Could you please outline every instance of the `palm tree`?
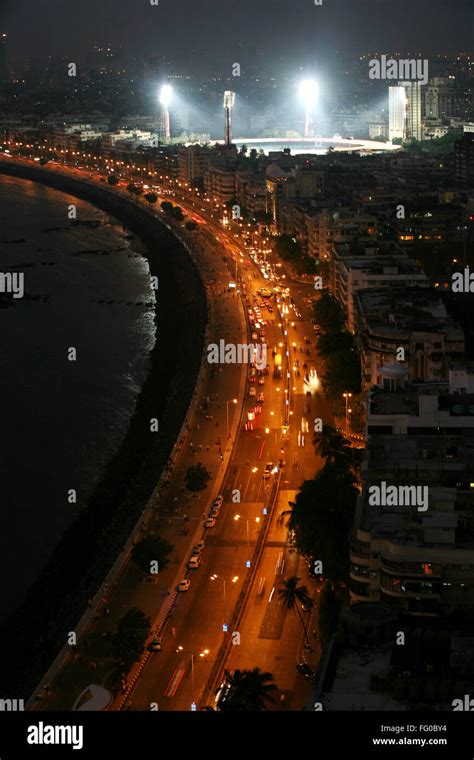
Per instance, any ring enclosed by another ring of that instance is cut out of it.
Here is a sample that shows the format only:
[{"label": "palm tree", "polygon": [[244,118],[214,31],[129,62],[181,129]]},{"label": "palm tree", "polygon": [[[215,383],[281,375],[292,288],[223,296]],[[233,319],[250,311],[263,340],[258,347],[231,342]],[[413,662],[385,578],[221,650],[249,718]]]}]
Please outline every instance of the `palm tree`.
[{"label": "palm tree", "polygon": [[259,667],[252,670],[236,670],[232,673],[225,671],[225,682],[218,703],[219,711],[261,711],[267,709],[266,702],[275,702],[271,692],[277,691],[278,687],[272,682],[273,676],[268,672],[261,672]]},{"label": "palm tree", "polygon": [[326,460],[325,466],[336,465],[340,465],[342,469],[348,469],[353,465],[355,457],[349,442],[342,434],[329,425],[324,425],[322,432],[316,433],[313,438],[313,443],[316,453]]},{"label": "palm tree", "polygon": [[296,576],[293,576],[284,580],[282,584],[282,588],[278,590],[278,594],[285,608],[290,612],[296,610],[300,618],[303,627],[306,647],[310,649],[306,625],[300,608],[298,602],[302,605],[313,606],[313,601],[309,595],[307,587],[299,584],[300,578]]}]

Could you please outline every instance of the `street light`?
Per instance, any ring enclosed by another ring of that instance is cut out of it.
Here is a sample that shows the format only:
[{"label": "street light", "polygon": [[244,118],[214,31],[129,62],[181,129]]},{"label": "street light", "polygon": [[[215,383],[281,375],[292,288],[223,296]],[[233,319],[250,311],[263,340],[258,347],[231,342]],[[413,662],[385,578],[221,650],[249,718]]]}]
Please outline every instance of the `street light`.
[{"label": "street light", "polygon": [[237,522],[241,519],[245,520],[246,524],[247,538],[247,547],[249,547],[249,520],[246,518],[244,518],[238,514],[234,516],[234,520]]},{"label": "street light", "polygon": [[[217,574],[213,574],[210,578],[211,581],[215,581],[219,579],[222,580],[223,586],[223,592],[224,612],[224,625],[226,622],[226,578],[221,577]],[[234,576],[229,579],[232,583],[236,583],[240,577]]]},{"label": "street light", "polygon": [[229,425],[229,404],[233,403],[232,404],[236,405],[239,401],[235,398],[228,401],[226,401],[226,407],[227,427],[227,436],[228,440],[230,438]]},{"label": "street light", "polygon": [[[194,659],[196,655],[195,651],[189,650],[185,650],[182,646],[178,646],[175,652],[182,652],[191,655],[191,664],[192,686],[192,698],[194,703],[195,684],[194,663]],[[205,649],[198,653],[198,656],[202,658],[209,654],[210,649]]]},{"label": "street light", "polygon": [[352,410],[353,409],[349,409],[349,399],[351,399],[353,394],[348,392],[344,392],[346,393],[343,393],[343,398],[345,398],[346,406],[346,434],[348,434],[349,430],[349,414]]},{"label": "street light", "polygon": [[[237,522],[242,519],[246,522],[247,542],[247,547],[249,547],[249,519],[237,514],[236,516],[235,514],[233,520]],[[260,523],[260,517],[256,517],[255,520],[256,524]]]}]

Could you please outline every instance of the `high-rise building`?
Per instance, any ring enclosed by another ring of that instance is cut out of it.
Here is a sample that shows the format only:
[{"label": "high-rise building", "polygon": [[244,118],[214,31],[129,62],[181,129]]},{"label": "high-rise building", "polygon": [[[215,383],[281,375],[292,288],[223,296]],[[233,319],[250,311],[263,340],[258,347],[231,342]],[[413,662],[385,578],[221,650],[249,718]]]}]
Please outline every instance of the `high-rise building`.
[{"label": "high-rise building", "polygon": [[426,118],[439,119],[454,116],[454,80],[447,78],[438,77],[431,79],[426,90],[424,102]]},{"label": "high-rise building", "polygon": [[405,89],[407,101],[406,102],[406,127],[407,139],[422,140],[421,115],[422,94],[420,81],[413,82],[403,82],[402,85]]},{"label": "high-rise building", "polygon": [[402,82],[394,87],[389,87],[389,139],[400,138],[404,140],[408,140],[412,139],[421,140],[422,135],[421,122],[421,84],[417,81],[411,82]]},{"label": "high-rise building", "polygon": [[474,186],[474,133],[470,132],[465,132],[462,138],[455,143],[455,167],[456,181],[463,185],[470,185]]},{"label": "high-rise building", "polygon": [[406,96],[405,89],[400,86],[391,86],[389,89],[389,140],[392,141],[395,139],[405,139],[406,119]]},{"label": "high-rise building", "polygon": [[8,80],[8,70],[6,56],[6,43],[7,35],[3,33],[0,33],[0,85],[6,84]]},{"label": "high-rise building", "polygon": [[448,77],[436,77],[430,80],[426,88],[424,98],[424,116],[428,119],[436,119],[459,118],[469,120],[472,116],[474,112],[474,101],[472,91],[467,82],[457,82],[453,76]]}]

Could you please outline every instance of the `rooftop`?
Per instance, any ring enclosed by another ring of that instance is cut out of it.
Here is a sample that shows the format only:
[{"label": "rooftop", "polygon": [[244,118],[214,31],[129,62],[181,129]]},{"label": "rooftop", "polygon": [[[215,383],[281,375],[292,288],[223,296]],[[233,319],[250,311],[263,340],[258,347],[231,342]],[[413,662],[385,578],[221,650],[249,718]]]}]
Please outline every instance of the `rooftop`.
[{"label": "rooftop", "polygon": [[389,287],[359,289],[356,294],[359,312],[370,329],[388,337],[408,337],[410,333],[419,333],[423,332],[445,334],[449,332],[451,338],[460,341],[464,341],[464,332],[448,313],[439,295],[434,289],[415,287],[408,288],[404,285],[394,285]]},{"label": "rooftop", "polygon": [[385,711],[389,710],[402,711],[408,709],[404,705],[396,701],[388,694],[370,690],[370,680],[372,675],[388,671],[390,663],[391,645],[381,649],[369,652],[346,651],[339,659],[336,669],[336,673],[331,691],[324,691],[320,700],[325,711]]},{"label": "rooftop", "polygon": [[372,416],[387,415],[391,416],[398,415],[420,416],[431,411],[445,412],[451,417],[474,417],[474,394],[466,393],[459,393],[453,394],[449,392],[449,385],[446,381],[437,383],[411,383],[393,390],[382,390],[375,387],[368,395],[368,414]]}]

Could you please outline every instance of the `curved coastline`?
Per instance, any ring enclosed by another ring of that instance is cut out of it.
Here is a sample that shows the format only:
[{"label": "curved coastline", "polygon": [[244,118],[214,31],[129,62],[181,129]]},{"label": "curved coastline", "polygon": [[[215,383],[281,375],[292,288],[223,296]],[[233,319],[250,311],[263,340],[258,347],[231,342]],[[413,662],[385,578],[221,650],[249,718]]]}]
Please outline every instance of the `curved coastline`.
[{"label": "curved coastline", "polygon": [[[2,682],[4,690],[21,695],[28,694],[47,669],[68,633],[72,630],[111,567],[146,505],[167,462],[186,415],[200,367],[207,319],[205,288],[198,270],[181,241],[156,218],[140,207],[110,190],[40,168],[1,162],[0,173],[44,184],[87,201],[117,218],[144,242],[151,275],[160,278],[155,307],[156,341],[149,358],[149,371],[137,399],[135,410],[120,448],[106,466],[103,476],[75,521],[62,537],[48,562],[18,608],[0,627],[0,639],[3,644]],[[159,435],[150,432],[150,418],[159,419]],[[27,661],[29,668],[22,671],[20,666]]]}]

